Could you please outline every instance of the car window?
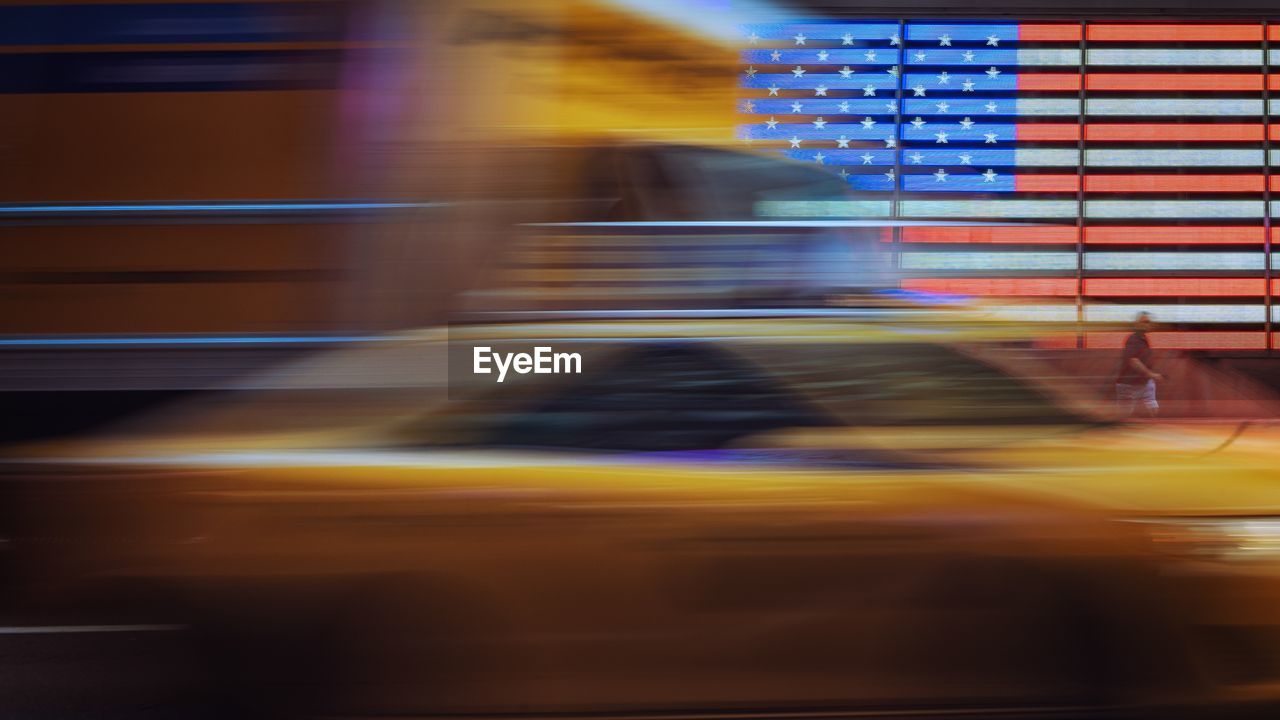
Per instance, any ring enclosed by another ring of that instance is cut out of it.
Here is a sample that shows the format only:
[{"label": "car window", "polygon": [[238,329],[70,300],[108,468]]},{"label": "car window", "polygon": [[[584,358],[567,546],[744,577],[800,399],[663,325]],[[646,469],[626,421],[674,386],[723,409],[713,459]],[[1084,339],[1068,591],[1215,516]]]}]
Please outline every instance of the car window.
[{"label": "car window", "polygon": [[414,444],[425,445],[568,448],[588,450],[684,450],[721,448],[745,437],[789,428],[924,425],[1062,423],[1080,420],[1029,384],[956,349],[930,344],[757,344],[730,346],[702,342],[641,343],[617,353],[606,364],[566,382],[562,378],[544,388],[496,389],[450,403],[448,410],[415,423],[408,435]]},{"label": "car window", "polygon": [[989,424],[993,425],[1073,422],[1081,419],[1055,402],[1030,380],[1015,376],[958,347],[930,343],[890,344],[810,344],[784,347],[746,346],[740,351],[753,362],[770,367],[775,375],[836,418],[844,426]]},{"label": "car window", "polygon": [[849,197],[848,188],[842,180],[832,173],[781,158],[694,148],[672,148],[664,151],[664,161],[689,196],[696,195],[700,201],[697,205],[699,219],[752,218],[759,202],[767,201],[829,200]]}]

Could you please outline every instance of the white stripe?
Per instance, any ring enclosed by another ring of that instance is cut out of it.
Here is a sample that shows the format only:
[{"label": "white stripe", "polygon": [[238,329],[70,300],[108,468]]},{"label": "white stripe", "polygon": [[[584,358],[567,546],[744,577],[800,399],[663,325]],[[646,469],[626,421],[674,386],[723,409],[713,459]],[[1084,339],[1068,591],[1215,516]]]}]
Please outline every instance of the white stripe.
[{"label": "white stripe", "polygon": [[1280,66],[1280,49],[1272,48],[1269,52],[1269,64],[1273,66]]},{"label": "white stripe", "polygon": [[1086,270],[1264,270],[1264,256],[1257,252],[1214,253],[1196,252],[1089,252],[1084,254],[1084,265]]},{"label": "white stripe", "polygon": [[1280,149],[1274,149],[1270,151],[1270,164],[1274,166],[1280,165]]},{"label": "white stripe", "polygon": [[1163,201],[1141,200],[1136,201],[1122,200],[1087,200],[1085,204],[1085,216],[1089,218],[1146,218],[1159,219],[1170,218],[1185,219],[1208,218],[1262,218],[1264,210],[1263,201],[1217,201],[1173,200]]},{"label": "white stripe", "polygon": [[132,624],[130,625],[75,625],[53,626],[0,626],[0,635],[76,634],[89,633],[122,633],[145,632],[168,632],[182,630],[187,626],[172,624]]},{"label": "white stripe", "polygon": [[1087,322],[1131,322],[1139,311],[1145,311],[1151,314],[1154,321],[1168,323],[1260,323],[1265,321],[1265,307],[1261,305],[1205,305],[1085,305],[1085,318]]},{"label": "white stripe", "polygon": [[1262,49],[1252,49],[1146,48],[1089,48],[1086,55],[1087,65],[1141,66],[1261,66],[1263,61]]},{"label": "white stripe", "polygon": [[980,217],[1003,218],[1074,218],[1077,213],[1077,202],[1072,200],[905,200],[900,203],[902,215],[910,217]]},{"label": "white stripe", "polygon": [[1137,116],[1215,116],[1221,115],[1242,116],[1259,116],[1265,113],[1262,98],[1088,98],[1086,102],[1086,115],[1102,116],[1130,115]]},{"label": "white stripe", "polygon": [[1034,322],[1073,322],[1077,320],[1077,310],[1074,304],[1062,304],[1058,305],[1023,305],[1001,306],[982,306],[980,311],[987,311],[997,319],[1016,320],[1022,320]]},{"label": "white stripe", "polygon": [[1074,167],[1079,164],[1079,151],[1075,149],[1041,148],[1015,149],[1015,163],[1019,166],[1025,167],[1034,166],[1042,166],[1046,167],[1053,166]]},{"label": "white stripe", "polygon": [[1017,52],[1018,65],[1029,66],[1062,65],[1071,65],[1076,66],[1080,65],[1081,57],[1079,49],[1020,48]]},{"label": "white stripe", "polygon": [[1230,166],[1261,166],[1266,162],[1263,149],[1197,149],[1086,149],[1085,160],[1086,166],[1107,167],[1172,167],[1195,166],[1205,167]]},{"label": "white stripe", "polygon": [[905,252],[901,254],[901,268],[908,270],[1075,270],[1078,258],[1074,252],[1052,252],[1046,253],[1024,252],[931,252],[927,253]]},{"label": "white stripe", "polygon": [[890,215],[890,203],[886,201],[865,201],[845,200],[811,201],[800,200],[798,201],[760,201],[755,204],[755,215],[762,217],[853,217],[886,216]]},{"label": "white stripe", "polygon": [[1079,115],[1080,99],[1072,98],[1018,98],[1015,103],[1018,114],[1031,116],[1040,115],[1052,116],[1065,115]]}]

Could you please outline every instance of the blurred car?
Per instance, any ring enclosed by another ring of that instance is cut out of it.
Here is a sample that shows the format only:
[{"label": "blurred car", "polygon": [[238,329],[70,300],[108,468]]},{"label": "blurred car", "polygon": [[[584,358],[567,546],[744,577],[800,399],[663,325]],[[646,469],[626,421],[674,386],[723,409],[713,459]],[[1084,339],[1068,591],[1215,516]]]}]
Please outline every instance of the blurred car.
[{"label": "blurred car", "polygon": [[[114,596],[132,613],[181,626],[212,672],[216,693],[269,715],[694,715],[862,713],[872,716],[1201,716],[1250,711],[1272,718],[1280,690],[1280,500],[1273,435],[1267,427],[1114,425],[1093,417],[1068,379],[1052,377],[1022,349],[1031,331],[1016,326],[884,309],[777,313],[714,313],[469,324],[345,350],[293,367],[295,390],[274,397],[214,398],[212,408],[159,415],[150,431],[21,449],[5,461],[3,528],[11,597],[101,609]],[[521,376],[501,385],[456,365],[477,346],[517,349],[532,343],[582,353],[582,374]],[[346,390],[345,372],[382,384],[382,410],[346,420],[377,389]],[[239,421],[237,416],[289,427],[273,434]]]}]

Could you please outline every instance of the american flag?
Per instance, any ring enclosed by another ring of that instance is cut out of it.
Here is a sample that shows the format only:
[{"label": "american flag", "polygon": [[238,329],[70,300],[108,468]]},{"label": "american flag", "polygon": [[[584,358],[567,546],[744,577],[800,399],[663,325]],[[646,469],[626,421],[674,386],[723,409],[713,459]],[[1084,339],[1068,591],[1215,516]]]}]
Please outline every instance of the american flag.
[{"label": "american flag", "polygon": [[1034,227],[906,227],[901,230],[900,263],[906,288],[1020,299],[1018,317],[1083,321],[1085,347],[1117,347],[1121,333],[1089,330],[1091,322],[1126,321],[1145,308],[1170,329],[1154,335],[1153,343],[1167,348],[1260,350],[1280,345],[1271,339],[1271,294],[1280,292],[1269,267],[1272,217],[1280,208],[1270,197],[1280,184],[1270,169],[1280,161],[1280,127],[1269,120],[1280,108],[1270,97],[1280,86],[1269,67],[1280,64],[1280,27],[1263,23],[1019,22],[882,20],[747,25],[741,59],[740,138],[796,159],[831,166],[859,196],[850,214],[912,220],[1033,221]]}]

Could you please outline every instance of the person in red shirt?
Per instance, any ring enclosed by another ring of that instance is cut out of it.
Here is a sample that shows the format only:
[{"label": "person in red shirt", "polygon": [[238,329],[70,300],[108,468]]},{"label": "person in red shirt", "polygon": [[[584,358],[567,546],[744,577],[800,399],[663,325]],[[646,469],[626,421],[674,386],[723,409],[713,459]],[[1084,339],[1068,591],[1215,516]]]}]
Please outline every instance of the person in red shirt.
[{"label": "person in red shirt", "polygon": [[1122,416],[1133,416],[1139,404],[1146,417],[1155,417],[1159,409],[1156,394],[1157,382],[1163,381],[1164,377],[1153,369],[1152,351],[1147,335],[1152,323],[1150,314],[1144,311],[1137,316],[1133,332],[1126,339],[1121,362],[1116,381],[1116,399],[1117,409]]}]

